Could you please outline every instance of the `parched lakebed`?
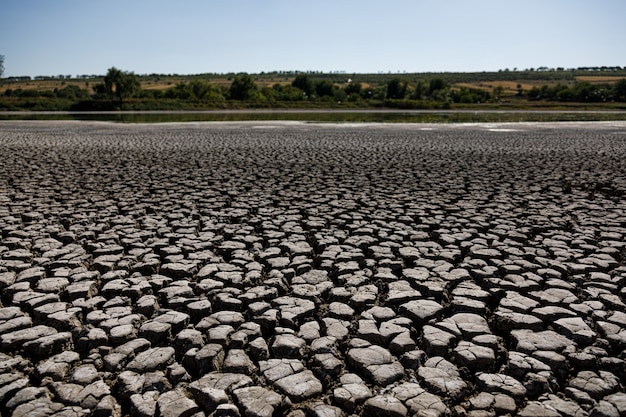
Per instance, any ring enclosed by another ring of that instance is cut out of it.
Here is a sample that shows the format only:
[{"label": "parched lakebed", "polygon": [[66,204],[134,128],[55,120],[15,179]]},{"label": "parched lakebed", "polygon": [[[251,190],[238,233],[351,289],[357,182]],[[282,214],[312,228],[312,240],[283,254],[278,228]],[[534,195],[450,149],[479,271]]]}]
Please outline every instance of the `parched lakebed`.
[{"label": "parched lakebed", "polygon": [[0,407],[3,416],[401,416],[618,416],[626,413],[626,123],[423,125],[349,125],[272,122],[123,125],[89,122],[0,122]]}]

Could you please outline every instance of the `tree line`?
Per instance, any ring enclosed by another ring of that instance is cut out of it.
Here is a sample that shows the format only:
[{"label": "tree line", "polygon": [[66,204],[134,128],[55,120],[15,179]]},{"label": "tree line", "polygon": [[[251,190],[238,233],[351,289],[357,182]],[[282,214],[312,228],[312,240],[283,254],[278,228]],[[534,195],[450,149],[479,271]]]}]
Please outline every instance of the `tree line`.
[{"label": "tree line", "polygon": [[[146,109],[257,107],[279,107],[332,106],[344,104],[355,106],[380,106],[400,108],[445,108],[453,104],[470,104],[500,102],[505,90],[497,85],[491,90],[454,85],[445,77],[416,78],[399,76],[387,77],[377,83],[346,80],[346,74],[325,74],[299,73],[289,82],[277,82],[272,85],[259,86],[252,75],[245,73],[233,75],[229,85],[215,84],[209,79],[194,77],[187,81],[182,81],[166,89],[143,89],[139,75],[112,67],[101,80],[89,89],[72,84],[49,91],[6,89],[3,96],[34,100],[21,107],[39,108],[46,99],[58,99],[71,110],[107,110],[117,108]],[[517,96],[535,101],[542,100],[584,102],[626,102],[626,77],[613,84],[593,84],[586,82],[577,82],[571,85],[541,86],[524,91],[518,83]],[[341,77],[341,82],[337,82],[331,77]]]},{"label": "tree line", "polygon": [[[603,66],[568,68],[560,67],[547,67],[543,67],[520,69],[516,68],[510,69],[506,68],[495,71],[467,72],[420,73],[394,72],[362,73],[348,73],[344,71],[333,71],[329,72],[315,71],[301,71],[295,70],[262,72],[257,74],[265,78],[290,79],[302,74],[310,76],[316,79],[328,79],[336,83],[341,83],[347,76],[353,78],[358,77],[361,82],[372,83],[379,83],[386,82],[394,78],[427,79],[436,76],[442,78],[451,84],[463,82],[478,82],[486,80],[495,81],[529,80],[538,81],[574,81],[576,77],[588,75],[608,75],[622,77],[626,77],[626,67],[614,66]],[[186,75],[178,74],[164,74],[153,73],[149,74],[138,74],[139,80],[162,78],[183,77],[187,79],[204,79],[209,80],[214,79],[233,78],[239,74],[233,73],[206,73]],[[95,79],[102,78],[102,75],[89,74],[69,75],[58,75],[16,76],[7,77],[4,81],[58,80],[81,79]]]},{"label": "tree line", "polygon": [[570,86],[559,84],[551,87],[546,85],[539,87],[534,87],[527,92],[527,96],[529,100],[543,100],[567,102],[622,102],[626,101],[626,77],[611,84],[606,83],[600,84],[592,84],[588,82],[580,82]]},{"label": "tree line", "polygon": [[211,102],[239,101],[254,102],[352,102],[396,100],[447,101],[465,103],[486,102],[491,98],[491,94],[483,90],[467,88],[452,89],[450,84],[442,78],[425,79],[412,82],[395,77],[385,82],[373,85],[369,83],[365,85],[351,80],[343,86],[338,85],[330,79],[324,77],[320,78],[304,73],[299,74],[289,83],[276,83],[271,86],[259,87],[252,76],[245,73],[234,76],[229,87],[215,84],[207,80],[199,79],[178,82],[175,86],[162,90],[146,90],[141,88],[140,78],[132,72],[123,71],[112,66],[104,77],[102,82],[95,85],[92,92],[73,85],[51,91],[42,91],[15,89],[7,89],[4,96],[21,97],[39,97],[75,99],[112,100],[122,104],[130,99],[168,99]]}]

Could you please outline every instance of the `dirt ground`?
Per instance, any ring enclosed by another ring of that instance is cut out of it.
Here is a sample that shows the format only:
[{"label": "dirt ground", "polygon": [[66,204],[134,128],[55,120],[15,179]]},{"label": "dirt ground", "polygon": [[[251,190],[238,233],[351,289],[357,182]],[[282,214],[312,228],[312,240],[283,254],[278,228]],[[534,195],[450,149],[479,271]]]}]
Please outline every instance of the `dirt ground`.
[{"label": "dirt ground", "polygon": [[0,122],[0,408],[3,416],[122,415],[138,416],[281,415],[384,416],[623,415],[626,411],[626,288],[626,123],[400,125],[275,122],[127,124],[88,122]]}]

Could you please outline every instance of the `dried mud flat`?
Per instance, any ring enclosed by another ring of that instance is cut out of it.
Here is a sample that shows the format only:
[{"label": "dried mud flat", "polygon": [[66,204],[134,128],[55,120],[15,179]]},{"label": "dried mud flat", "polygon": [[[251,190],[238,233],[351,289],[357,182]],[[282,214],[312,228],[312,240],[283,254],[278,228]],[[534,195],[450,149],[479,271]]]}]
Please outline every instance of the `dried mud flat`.
[{"label": "dried mud flat", "polygon": [[626,416],[626,265],[626,124],[400,125],[325,125],[282,123],[119,125],[100,123],[0,122],[0,404],[2,416],[393,416]]}]

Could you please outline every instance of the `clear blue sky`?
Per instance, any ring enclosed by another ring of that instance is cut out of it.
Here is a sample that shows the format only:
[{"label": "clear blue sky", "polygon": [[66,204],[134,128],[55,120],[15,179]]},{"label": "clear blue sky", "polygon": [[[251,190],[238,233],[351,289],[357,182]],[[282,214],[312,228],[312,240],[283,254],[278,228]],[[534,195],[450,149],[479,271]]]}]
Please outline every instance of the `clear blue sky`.
[{"label": "clear blue sky", "polygon": [[319,0],[171,0],[2,0],[0,7],[0,55],[5,55],[5,76],[103,74],[112,66],[139,74],[158,73],[196,74],[200,73],[255,72],[281,70],[368,72],[489,71],[507,68],[605,66],[626,66],[626,0]]}]

